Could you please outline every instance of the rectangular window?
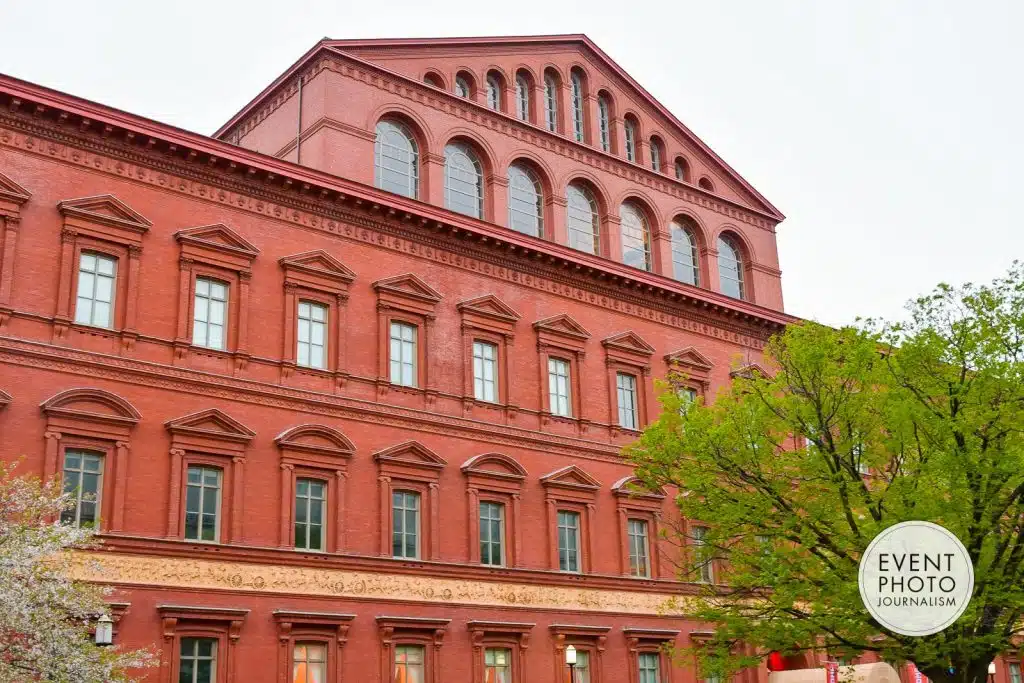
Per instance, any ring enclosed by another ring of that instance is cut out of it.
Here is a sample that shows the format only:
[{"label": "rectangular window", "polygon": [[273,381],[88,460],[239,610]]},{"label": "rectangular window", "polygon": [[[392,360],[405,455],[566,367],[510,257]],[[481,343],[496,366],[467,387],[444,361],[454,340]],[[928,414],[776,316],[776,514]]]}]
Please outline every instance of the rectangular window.
[{"label": "rectangular window", "polygon": [[292,683],[327,683],[327,668],[326,647],[321,643],[300,643],[295,644],[293,652],[293,666]]},{"label": "rectangular window", "polygon": [[577,649],[577,660],[575,670],[576,679],[575,683],[591,683],[590,669],[589,664],[589,651]]},{"label": "rectangular window", "polygon": [[624,428],[634,430],[639,429],[639,423],[637,407],[636,382],[635,376],[623,373],[617,373],[616,378],[619,425]]},{"label": "rectangular window", "polygon": [[474,341],[473,346],[473,361],[474,395],[477,400],[492,402],[497,402],[497,346],[493,343]]},{"label": "rectangular window", "polygon": [[486,648],[484,653],[485,659],[485,672],[484,679],[485,683],[512,683],[511,666],[511,651],[504,648]]},{"label": "rectangular window", "polygon": [[681,401],[680,410],[680,414],[685,414],[693,404],[694,405],[698,397],[698,393],[694,388],[685,386],[677,388],[677,394]]},{"label": "rectangular window", "polygon": [[393,491],[393,556],[398,558],[419,559],[420,497],[418,493],[402,491]]},{"label": "rectangular window", "polygon": [[187,474],[185,520],[185,539],[192,540],[215,542],[219,540],[219,526],[218,522],[221,499],[221,469],[204,466],[189,466]]},{"label": "rectangular window", "polygon": [[567,511],[558,511],[558,540],[559,570],[567,572],[580,572],[580,565],[579,549],[580,545],[580,517],[579,513]]},{"label": "rectangular window", "polygon": [[178,683],[216,683],[217,655],[217,640],[210,638],[182,638],[180,642],[180,654]]},{"label": "rectangular window", "polygon": [[1010,683],[1022,683],[1021,667],[1019,662],[1009,662],[1008,667],[1010,679]]},{"label": "rectangular window", "polygon": [[328,307],[322,304],[304,301],[300,301],[298,307],[297,352],[297,364],[301,366],[322,369],[327,369],[326,350]]},{"label": "rectangular window", "polygon": [[548,362],[549,378],[549,396],[550,412],[555,415],[570,417],[572,413],[571,408],[570,383],[570,367],[567,361],[555,358],[549,358]]},{"label": "rectangular window", "polygon": [[102,487],[102,456],[78,450],[66,450],[63,471],[63,492],[69,494],[74,502],[74,507],[64,510],[61,514],[61,522],[80,527],[97,529],[99,520],[100,498]]},{"label": "rectangular window", "polygon": [[418,646],[399,645],[395,647],[395,674],[394,679],[395,683],[425,683],[424,647]]},{"label": "rectangular window", "polygon": [[629,558],[631,575],[638,577],[650,577],[649,545],[648,536],[648,524],[645,520],[629,519],[628,524]]},{"label": "rectangular window", "polygon": [[504,506],[500,504],[491,502],[481,502],[479,513],[481,564],[501,567],[505,564],[503,550],[504,526]]},{"label": "rectangular window", "polygon": [[299,549],[325,551],[324,520],[325,494],[326,487],[323,481],[312,479],[300,478],[296,480],[295,499],[295,547]]},{"label": "rectangular window", "polygon": [[113,326],[113,311],[116,259],[102,255],[82,252],[80,256],[80,261],[75,318],[76,323],[108,328]]},{"label": "rectangular window", "polygon": [[223,351],[226,347],[226,337],[225,330],[227,315],[227,305],[228,285],[208,278],[198,277],[195,284],[193,341],[194,345]]},{"label": "rectangular window", "polygon": [[713,569],[712,560],[705,541],[707,531],[707,527],[693,526],[691,532],[694,549],[694,559],[699,570],[699,580],[704,583],[713,583]]},{"label": "rectangular window", "polygon": [[414,325],[398,322],[392,322],[390,328],[390,382],[402,386],[417,387],[416,367],[417,343],[417,329]]},{"label": "rectangular window", "polygon": [[638,654],[639,679],[638,683],[660,683],[660,655],[656,653],[643,652]]}]

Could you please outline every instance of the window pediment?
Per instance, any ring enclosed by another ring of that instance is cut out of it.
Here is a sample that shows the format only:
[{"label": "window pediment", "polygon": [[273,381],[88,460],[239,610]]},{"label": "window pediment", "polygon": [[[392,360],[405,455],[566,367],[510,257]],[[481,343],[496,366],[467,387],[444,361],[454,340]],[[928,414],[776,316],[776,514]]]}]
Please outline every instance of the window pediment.
[{"label": "window pediment", "polygon": [[101,238],[115,236],[121,241],[126,241],[136,244],[141,241],[141,236],[153,225],[150,221],[122,201],[108,194],[61,201],[56,205],[64,218],[67,226],[73,228],[107,228],[99,230]]},{"label": "window pediment", "polygon": [[695,347],[691,346],[665,355],[665,359],[668,364],[673,367],[678,366],[684,370],[691,370],[706,374],[713,368],[713,364],[709,358],[695,349]]},{"label": "window pediment", "polygon": [[188,258],[196,258],[234,271],[248,271],[251,267],[252,262],[259,253],[259,249],[224,224],[214,224],[184,229],[175,233],[175,238],[182,246],[182,256]]},{"label": "window pediment", "polygon": [[593,498],[602,485],[593,477],[575,465],[570,465],[554,471],[540,478],[541,483],[548,489],[553,489],[585,495]]},{"label": "window pediment", "polygon": [[97,433],[108,438],[125,436],[141,417],[140,413],[128,402],[115,394],[99,389],[79,388],[64,391],[52,397],[41,404],[41,409],[48,419],[48,429],[60,431],[61,428],[71,428],[80,432]]},{"label": "window pediment", "polygon": [[447,462],[435,453],[416,441],[409,441],[375,453],[373,457],[382,469],[399,473],[404,470],[419,471],[425,473],[430,473],[432,479],[436,479],[439,474],[439,470],[447,466]]},{"label": "window pediment", "polygon": [[348,286],[355,278],[355,273],[341,262],[323,250],[314,250],[281,258],[279,262],[285,273],[285,279],[287,283],[333,293],[342,293],[346,291]]},{"label": "window pediment", "polygon": [[188,415],[166,422],[165,426],[172,435],[172,447],[196,451],[217,453],[235,456],[244,455],[245,446],[257,435],[251,429],[217,409],[210,409]]},{"label": "window pediment", "polygon": [[588,339],[592,336],[586,329],[567,314],[563,314],[536,321],[533,325],[537,332],[539,345],[549,345],[569,349],[576,352],[582,352]]},{"label": "window pediment", "polygon": [[619,480],[612,485],[612,491],[618,499],[620,506],[634,506],[654,510],[660,510],[666,494],[660,487],[654,491],[644,488],[635,476],[628,476]]},{"label": "window pediment", "polygon": [[11,395],[1,389],[0,390],[0,410],[1,410],[11,403],[13,399]]},{"label": "window pediment", "polygon": [[632,330],[603,339],[601,343],[605,348],[608,359],[622,362],[645,365],[656,349],[635,333]]},{"label": "window pediment", "polygon": [[4,174],[0,172],[0,216],[17,218],[19,213],[19,207],[28,201],[31,196],[30,192]]},{"label": "window pediment", "polygon": [[633,627],[623,627],[622,631],[627,640],[635,641],[644,641],[661,643],[674,641],[681,631],[670,629],[657,629]]},{"label": "window pediment", "polygon": [[276,436],[275,443],[283,450],[298,451],[313,454],[347,458],[351,457],[355,451],[355,447],[350,440],[338,431],[324,425],[304,424],[289,429]]},{"label": "window pediment", "polygon": [[435,640],[436,644],[440,644],[451,620],[449,619],[394,616],[385,615],[376,617],[377,624],[383,638],[387,640],[396,632],[406,633],[417,632],[431,634]]},{"label": "window pediment", "polygon": [[770,378],[774,376],[762,366],[756,363],[749,363],[736,368],[730,372],[730,377],[735,378],[752,378],[756,375],[766,378]]},{"label": "window pediment", "polygon": [[382,304],[390,304],[400,308],[406,308],[425,315],[432,314],[436,304],[441,300],[442,296],[417,276],[411,273],[375,281],[372,286],[378,294],[379,299]]},{"label": "window pediment", "polygon": [[486,327],[497,327],[499,331],[511,330],[521,316],[514,310],[495,296],[490,294],[457,303],[456,307],[467,319],[479,323]]},{"label": "window pediment", "polygon": [[509,456],[498,453],[488,453],[474,456],[461,465],[461,470],[467,478],[471,487],[515,493],[520,490],[528,472],[515,460]]}]

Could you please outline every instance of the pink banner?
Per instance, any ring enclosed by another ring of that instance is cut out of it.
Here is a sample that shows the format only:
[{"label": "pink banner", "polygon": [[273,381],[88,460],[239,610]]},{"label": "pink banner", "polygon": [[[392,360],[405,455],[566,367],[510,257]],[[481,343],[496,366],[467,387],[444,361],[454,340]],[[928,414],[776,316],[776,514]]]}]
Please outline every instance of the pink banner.
[{"label": "pink banner", "polygon": [[909,662],[907,663],[909,678],[909,683],[928,683],[928,678],[923,675],[913,662]]},{"label": "pink banner", "polygon": [[826,683],[838,683],[838,678],[839,664],[835,661],[827,661],[825,666],[826,678]]}]

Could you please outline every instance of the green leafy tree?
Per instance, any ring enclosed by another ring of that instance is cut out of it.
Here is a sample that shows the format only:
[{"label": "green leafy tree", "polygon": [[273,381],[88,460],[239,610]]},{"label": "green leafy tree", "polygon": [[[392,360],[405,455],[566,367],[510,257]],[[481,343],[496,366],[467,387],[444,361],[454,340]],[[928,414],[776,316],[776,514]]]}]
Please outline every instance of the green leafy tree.
[{"label": "green leafy tree", "polygon": [[[985,286],[941,287],[908,305],[908,316],[900,323],[871,322],[838,330],[811,323],[791,326],[767,345],[765,372],[737,378],[712,401],[690,405],[671,390],[662,395],[663,412],[628,452],[645,486],[668,486],[683,518],[706,524],[703,552],[714,554],[722,585],[703,589],[690,608],[695,617],[716,624],[715,637],[696,652],[706,673],[724,672],[758,662],[768,651],[826,650],[841,657],[871,650],[889,662],[913,661],[930,679],[942,683],[985,683],[988,663],[1010,649],[1024,622],[1024,268],[1016,263],[1006,275]],[[908,637],[887,631],[864,609],[858,590],[858,563],[869,542],[883,529],[906,520],[932,521],[956,533],[968,550],[977,574],[973,597],[965,614],[945,631],[926,637]],[[701,558],[691,555],[682,572],[691,581]],[[668,532],[693,548],[682,527]]]},{"label": "green leafy tree", "polygon": [[70,579],[70,562],[73,549],[88,547],[93,531],[58,523],[60,513],[72,503],[70,495],[62,493],[55,482],[44,486],[35,478],[14,476],[15,465],[0,463],[0,683],[22,683],[39,680],[63,683],[107,683],[132,681],[126,671],[154,665],[155,659],[150,651],[126,651],[118,647],[96,647],[91,634],[97,618],[106,611],[103,588]]}]

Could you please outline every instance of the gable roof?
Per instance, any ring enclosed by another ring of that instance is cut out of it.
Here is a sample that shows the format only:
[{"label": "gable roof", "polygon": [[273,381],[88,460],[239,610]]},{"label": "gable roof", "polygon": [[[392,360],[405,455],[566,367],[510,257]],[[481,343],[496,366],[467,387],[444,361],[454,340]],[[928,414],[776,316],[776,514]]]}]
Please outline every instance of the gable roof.
[{"label": "gable roof", "polygon": [[546,45],[583,48],[593,59],[616,75],[652,110],[663,117],[689,142],[716,163],[726,175],[751,196],[763,211],[780,221],[786,217],[732,167],[633,78],[616,62],[585,34],[551,34],[547,35],[519,36],[352,39],[322,39],[287,70],[216,131],[212,137],[221,138],[268,98],[273,91],[286,83],[313,58],[325,51],[336,53],[390,72],[399,77],[409,79],[407,75],[394,72],[359,56],[360,49],[405,49],[447,47],[480,47]]}]

